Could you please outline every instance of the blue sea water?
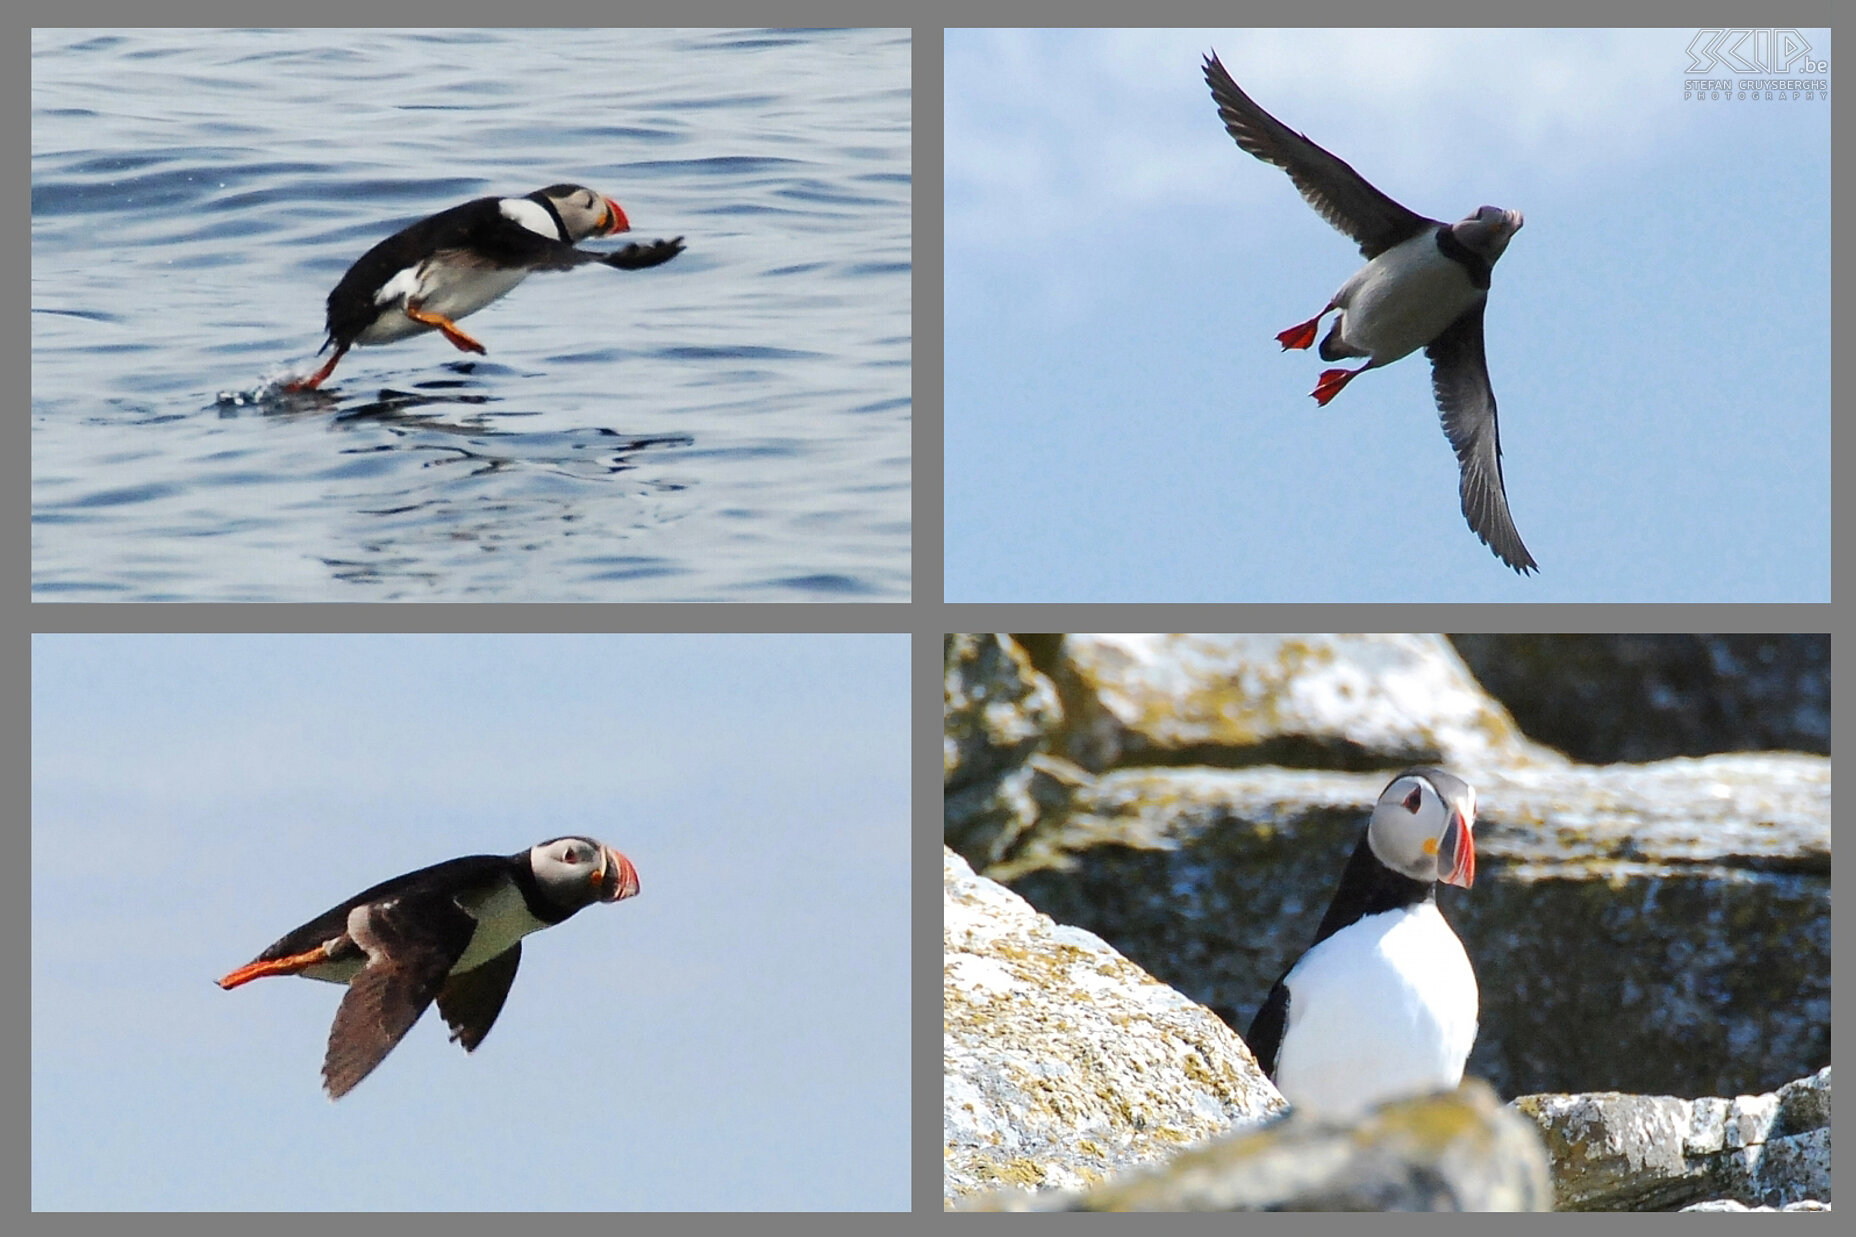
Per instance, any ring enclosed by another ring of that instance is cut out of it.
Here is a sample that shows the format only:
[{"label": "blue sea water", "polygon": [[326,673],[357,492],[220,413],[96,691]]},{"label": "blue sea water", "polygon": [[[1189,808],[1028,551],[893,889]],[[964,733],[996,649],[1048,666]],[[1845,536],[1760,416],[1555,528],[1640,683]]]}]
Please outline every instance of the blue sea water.
[{"label": "blue sea water", "polygon": [[[908,601],[911,497],[911,48],[908,31],[38,31],[32,37],[32,580],[36,600]],[[354,258],[409,222],[476,196],[521,194],[560,181],[584,183],[622,203],[633,232],[589,247],[684,235],[688,251],[663,267],[630,273],[599,266],[536,275],[464,324],[488,355],[460,353],[435,334],[350,352],[320,395],[282,397],[277,379],[307,372],[324,337],[324,298]]]}]

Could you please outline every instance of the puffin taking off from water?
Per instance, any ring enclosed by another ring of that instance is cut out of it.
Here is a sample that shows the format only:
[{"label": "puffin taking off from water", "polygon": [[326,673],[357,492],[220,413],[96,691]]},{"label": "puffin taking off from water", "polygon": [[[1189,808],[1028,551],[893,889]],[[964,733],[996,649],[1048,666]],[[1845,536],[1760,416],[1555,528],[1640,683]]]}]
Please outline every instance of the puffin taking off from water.
[{"label": "puffin taking off from water", "polygon": [[1455,225],[1420,216],[1387,197],[1340,159],[1268,114],[1238,87],[1215,55],[1207,56],[1203,72],[1227,130],[1243,150],[1286,171],[1306,200],[1332,225],[1355,240],[1368,263],[1343,284],[1319,315],[1276,336],[1284,349],[1310,347],[1322,316],[1336,309],[1340,314],[1319,347],[1321,359],[1368,358],[1358,369],[1332,369],[1322,372],[1312,396],[1324,406],[1361,372],[1395,362],[1422,346],[1433,363],[1433,388],[1445,432],[1459,459],[1461,508],[1471,528],[1504,563],[1523,575],[1538,568],[1512,524],[1503,481],[1496,407],[1484,356],[1483,317],[1492,267],[1524,220],[1520,211],[1484,206]]},{"label": "puffin taking off from water", "polygon": [[284,384],[287,391],[313,390],[325,381],[351,346],[384,344],[435,329],[460,350],[485,354],[485,347],[457,326],[456,321],[499,299],[535,270],[564,270],[591,262],[622,269],[641,269],[667,262],[683,250],[683,238],[631,245],[605,254],[574,248],[577,241],[628,231],[631,224],[617,202],[580,185],[558,184],[515,198],[484,197],[447,209],[411,225],[375,245],[349,268],[327,299],[327,347],[335,346],[334,355],[311,377]]},{"label": "puffin taking off from water", "polygon": [[282,937],[251,962],[216,981],[227,990],[268,975],[291,974],[348,985],[331,1028],[323,1071],[325,1087],[333,1100],[346,1094],[380,1063],[434,1000],[458,1043],[471,1052],[483,1041],[502,1008],[521,958],[521,937],[562,922],[594,902],[613,902],[639,893],[638,873],[626,856],[593,839],[565,836],[509,856],[478,855],[450,860],[388,880],[360,893]]},{"label": "puffin taking off from water", "polygon": [[1476,1034],[1479,1008],[1477,983],[1464,949],[1436,907],[1436,881],[1468,887],[1474,880],[1475,791],[1465,781],[1435,768],[1413,768],[1397,776],[1381,794],[1310,948],[1278,979],[1244,1037],[1260,1065],[1296,1109],[1347,1119],[1385,1100],[1457,1087]]}]

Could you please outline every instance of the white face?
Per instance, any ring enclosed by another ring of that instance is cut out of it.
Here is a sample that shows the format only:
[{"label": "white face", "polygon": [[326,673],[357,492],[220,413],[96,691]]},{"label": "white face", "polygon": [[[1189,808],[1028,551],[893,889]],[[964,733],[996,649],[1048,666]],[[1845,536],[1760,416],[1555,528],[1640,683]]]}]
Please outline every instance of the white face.
[{"label": "white face", "polygon": [[615,901],[639,893],[639,883],[635,868],[624,855],[593,839],[571,837],[551,840],[530,849],[530,864],[537,881],[550,900],[563,907],[581,907],[597,901]]},{"label": "white face", "polygon": [[1368,831],[1373,851],[1389,868],[1413,879],[1427,882],[1439,880],[1467,887],[1474,879],[1473,827],[1476,813],[1475,789],[1459,779],[1433,770],[1412,770],[1396,778],[1379,797]]},{"label": "white face", "polygon": [[610,214],[607,210],[603,199],[589,190],[580,189],[554,202],[570,232],[577,237],[605,234],[610,224]]},{"label": "white face", "polygon": [[571,240],[576,241],[589,237],[610,235],[617,232],[628,230],[628,221],[616,203],[585,187],[573,187],[571,191],[551,199],[568,230]]}]

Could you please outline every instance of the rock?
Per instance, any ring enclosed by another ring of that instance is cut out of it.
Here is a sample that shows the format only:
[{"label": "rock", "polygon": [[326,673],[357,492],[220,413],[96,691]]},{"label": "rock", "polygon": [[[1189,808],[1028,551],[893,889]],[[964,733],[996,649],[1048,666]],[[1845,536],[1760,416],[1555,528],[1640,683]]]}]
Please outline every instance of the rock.
[{"label": "rock", "polygon": [[1040,814],[1029,792],[1035,772],[1030,761],[1050,745],[1050,734],[1061,725],[1061,707],[1049,680],[1038,674],[1016,641],[984,634],[944,637],[944,827],[948,843],[984,865],[1009,854]]},{"label": "rock", "polygon": [[1556,753],[1529,742],[1474,677],[1446,639],[1435,635],[1149,635],[1067,634],[1041,663],[1065,705],[1065,725],[1053,737],[1053,751],[1094,772],[1129,764],[1290,765],[1354,770],[1434,762],[1480,767],[1489,763],[1564,762]]},{"label": "rock", "polygon": [[1517,1099],[1512,1107],[1538,1124],[1552,1153],[1554,1186],[1563,1210],[1774,1209],[1831,1201],[1830,1066],[1826,1068],[1765,1095],[1697,1099],[1612,1093],[1530,1095]]},{"label": "rock", "polygon": [[944,852],[944,1180],[948,1202],[990,1186],[1071,1187],[1098,1181],[1114,1170],[1171,1156],[1182,1146],[1262,1119],[1285,1106],[1239,1038],[1212,1014],[1147,975],[1089,932],[1056,926],[997,883],[974,876],[963,859]]},{"label": "rock", "polygon": [[1242,1133],[1182,1152],[1162,1167],[1133,1173],[1088,1190],[1034,1196],[1005,1191],[978,1199],[962,1210],[1066,1211],[1549,1211],[1551,1194],[1545,1150],[1531,1125],[1503,1107],[1487,1084],[1470,1079],[1455,1092],[1389,1103],[1352,1125],[1323,1124],[1295,1115],[1259,1131]]},{"label": "rock", "polygon": [[1528,735],[1583,762],[1641,762],[1730,751],[1788,750],[1830,755],[1830,638],[1822,633],[1763,635],[1457,635],[1450,640],[1486,689],[1503,703]]}]

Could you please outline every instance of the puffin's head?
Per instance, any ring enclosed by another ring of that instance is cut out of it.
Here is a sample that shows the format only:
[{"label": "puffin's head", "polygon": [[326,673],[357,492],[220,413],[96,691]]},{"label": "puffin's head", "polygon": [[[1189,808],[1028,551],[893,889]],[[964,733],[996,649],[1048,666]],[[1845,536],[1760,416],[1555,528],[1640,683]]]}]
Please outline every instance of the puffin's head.
[{"label": "puffin's head", "polygon": [[611,902],[636,895],[641,890],[638,875],[629,858],[605,844],[589,838],[563,837],[536,845],[529,852],[530,867],[539,885],[550,901],[563,908],[575,910],[595,902]]},{"label": "puffin's head", "polygon": [[572,243],[591,237],[606,236],[629,230],[629,220],[617,202],[583,186],[563,183],[540,190],[531,198],[546,198],[553,206],[567,232],[567,242]]},{"label": "puffin's head", "polygon": [[1524,225],[1522,212],[1484,205],[1472,215],[1451,226],[1452,235],[1468,249],[1492,264],[1502,255],[1511,237]]},{"label": "puffin's head", "polygon": [[1380,795],[1372,816],[1368,835],[1373,852],[1390,869],[1422,882],[1442,881],[1467,888],[1473,883],[1475,867],[1472,831],[1476,814],[1475,789],[1461,779],[1434,768],[1414,768],[1396,777]]}]

